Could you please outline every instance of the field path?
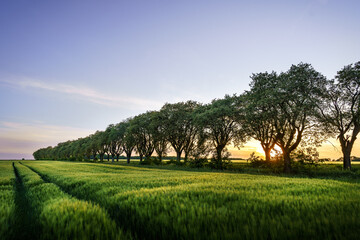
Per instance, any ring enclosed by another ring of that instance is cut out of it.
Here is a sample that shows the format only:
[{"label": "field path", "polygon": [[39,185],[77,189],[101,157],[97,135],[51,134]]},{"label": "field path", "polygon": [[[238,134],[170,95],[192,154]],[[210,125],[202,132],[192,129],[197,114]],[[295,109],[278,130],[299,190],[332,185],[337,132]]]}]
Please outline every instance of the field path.
[{"label": "field path", "polygon": [[36,217],[35,219],[34,209],[31,206],[30,202],[26,195],[26,189],[23,183],[23,181],[14,163],[13,162],[13,167],[16,179],[15,182],[15,213],[17,217],[14,226],[14,231],[15,236],[12,237],[15,239],[36,239],[39,237],[35,234],[40,233],[40,227]]}]

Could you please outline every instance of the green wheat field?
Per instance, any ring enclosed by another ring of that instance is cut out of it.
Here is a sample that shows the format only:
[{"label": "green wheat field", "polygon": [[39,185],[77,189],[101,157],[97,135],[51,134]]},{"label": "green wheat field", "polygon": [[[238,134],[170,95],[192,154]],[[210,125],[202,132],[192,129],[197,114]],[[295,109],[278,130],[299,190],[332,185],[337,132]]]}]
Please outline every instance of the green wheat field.
[{"label": "green wheat field", "polygon": [[157,168],[131,165],[45,161],[0,161],[0,239],[360,239],[360,181],[356,178],[315,178],[249,173],[209,171]]}]

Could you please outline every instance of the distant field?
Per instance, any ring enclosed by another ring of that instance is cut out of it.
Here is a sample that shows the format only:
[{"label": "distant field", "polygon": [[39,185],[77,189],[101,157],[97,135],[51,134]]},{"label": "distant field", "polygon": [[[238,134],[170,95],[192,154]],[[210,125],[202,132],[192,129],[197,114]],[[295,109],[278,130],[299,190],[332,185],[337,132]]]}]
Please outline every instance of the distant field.
[{"label": "distant field", "polygon": [[203,171],[190,171],[160,168],[92,163],[41,161],[17,161],[12,168],[12,161],[0,162],[0,200],[0,233],[3,239],[10,239],[22,235],[12,229],[24,228],[23,235],[28,233],[37,238],[58,239],[74,238],[83,239],[125,239],[129,238],[150,239],[303,239],[307,238],[326,239],[357,239],[360,234],[360,181],[356,179],[324,179]]}]

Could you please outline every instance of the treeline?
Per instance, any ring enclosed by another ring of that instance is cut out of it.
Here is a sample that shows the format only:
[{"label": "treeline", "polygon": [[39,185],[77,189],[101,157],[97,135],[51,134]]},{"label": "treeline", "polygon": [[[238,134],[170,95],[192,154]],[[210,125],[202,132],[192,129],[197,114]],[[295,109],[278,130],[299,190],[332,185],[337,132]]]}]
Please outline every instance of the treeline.
[{"label": "treeline", "polygon": [[227,148],[230,144],[239,147],[251,138],[259,141],[265,153],[265,162],[271,163],[272,159],[271,153],[276,145],[281,148],[281,156],[284,172],[291,172],[293,153],[301,146],[318,146],[326,139],[332,137],[339,139],[343,156],[344,169],[351,169],[351,152],[355,141],[360,129],[360,62],[346,66],[338,72],[334,79],[328,80],[309,64],[303,63],[292,65],[288,71],[279,73],[273,71],[254,74],[251,77],[250,90],[238,95],[226,96],[222,99],[216,99],[208,104],[203,104],[193,101],[181,102],[173,104],[167,103],[158,111],[150,111],[108,126],[105,131],[97,131],[87,137],[61,143],[54,147],[41,148],[33,153],[35,159],[98,160],[103,161],[105,157],[118,160],[121,154],[125,154],[129,164],[133,152],[138,154],[141,161],[150,159],[154,154],[160,163],[170,150],[176,151],[176,158],[179,163],[182,155],[185,162],[190,159],[201,160],[210,158],[213,166],[222,170],[229,155]]}]

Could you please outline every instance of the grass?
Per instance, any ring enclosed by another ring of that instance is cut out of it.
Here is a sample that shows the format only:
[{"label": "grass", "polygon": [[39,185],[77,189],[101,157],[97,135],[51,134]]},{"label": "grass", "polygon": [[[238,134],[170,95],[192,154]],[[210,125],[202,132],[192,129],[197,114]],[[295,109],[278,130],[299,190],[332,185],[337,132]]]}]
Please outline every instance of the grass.
[{"label": "grass", "polygon": [[[28,168],[18,165],[30,189],[37,186],[35,177],[31,180],[26,178],[26,174],[38,172],[48,183],[57,186],[49,201],[35,201],[34,207],[40,205],[40,215],[52,218],[55,213],[59,215],[51,221],[54,225],[64,215],[57,204],[68,206],[62,202],[65,196],[71,202],[74,197],[106,211],[119,227],[129,231],[135,238],[148,239],[291,239],[315,238],[320,239],[357,239],[360,234],[360,222],[358,218],[360,210],[360,183],[359,178],[346,175],[321,175],[317,178],[282,176],[201,170],[184,171],[185,169],[170,166],[162,167],[148,167],[119,164],[107,164],[42,161],[24,162]],[[81,208],[70,204],[76,218],[80,217],[75,213]],[[35,192],[42,192],[43,187],[38,187]],[[37,199],[31,194],[29,199]],[[59,230],[65,226],[58,224]],[[63,194],[61,190],[71,195]]]}]

